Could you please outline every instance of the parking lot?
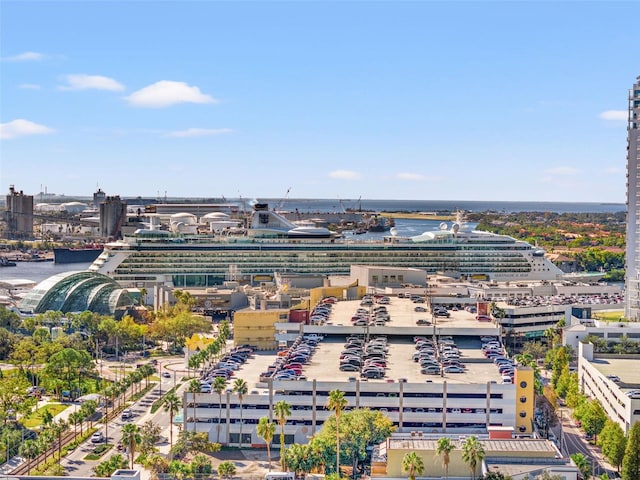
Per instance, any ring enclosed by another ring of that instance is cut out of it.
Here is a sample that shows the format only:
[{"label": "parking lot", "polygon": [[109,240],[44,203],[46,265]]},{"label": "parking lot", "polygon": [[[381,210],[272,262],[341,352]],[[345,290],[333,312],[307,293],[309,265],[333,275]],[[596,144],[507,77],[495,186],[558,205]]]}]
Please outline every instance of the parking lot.
[{"label": "parking lot", "polygon": [[[466,324],[471,324],[475,327],[485,322],[475,321],[475,315],[466,311],[452,311],[449,318],[435,318],[436,327],[444,325],[455,328],[461,334],[453,336],[456,345],[460,352],[460,360],[465,368],[465,373],[447,373],[440,375],[423,374],[419,363],[412,359],[416,349],[413,339],[416,331],[421,335],[432,339],[435,326],[429,325],[416,329],[416,322],[420,319],[424,319],[430,323],[434,320],[430,312],[415,312],[416,307],[424,307],[422,303],[413,303],[410,299],[392,298],[385,306],[389,315],[389,320],[386,324],[384,336],[373,332],[382,330],[363,326],[361,332],[356,335],[366,340],[383,337],[387,342],[386,366],[383,379],[368,378],[368,382],[396,382],[402,379],[412,383],[431,382],[471,383],[495,381],[500,381],[500,376],[495,365],[482,354],[479,336],[464,336]],[[348,335],[328,335],[319,344],[307,364],[303,366],[302,374],[307,380],[330,381],[348,381],[355,377],[360,378],[360,371],[340,371],[340,358]],[[259,393],[265,388],[265,384],[259,382],[259,376],[278,358],[274,353],[256,352],[235,374],[235,378],[244,378],[249,384],[249,388]],[[363,307],[360,301],[342,301],[333,305],[332,312],[328,321],[334,326],[342,325],[353,330],[352,319],[359,309],[369,315],[377,304]]]}]

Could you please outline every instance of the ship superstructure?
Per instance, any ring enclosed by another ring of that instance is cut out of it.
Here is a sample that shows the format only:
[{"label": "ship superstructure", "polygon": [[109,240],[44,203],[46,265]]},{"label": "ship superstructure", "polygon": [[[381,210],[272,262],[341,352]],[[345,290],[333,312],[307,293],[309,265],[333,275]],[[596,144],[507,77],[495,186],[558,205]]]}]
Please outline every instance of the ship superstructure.
[{"label": "ship superstructure", "polygon": [[470,279],[479,278],[501,281],[556,280],[564,273],[544,256],[543,250],[508,236],[467,229],[462,221],[441,225],[440,229],[412,237],[403,237],[392,234],[382,239],[339,238],[323,227],[298,226],[263,204],[257,204],[247,225],[229,226],[216,233],[185,234],[159,230],[140,230],[118,242],[109,243],[90,269],[110,276],[125,286],[149,286],[161,284],[182,288],[216,286],[230,280],[246,283],[255,283],[272,279],[275,272],[283,272],[303,274],[348,275],[351,264],[424,269],[428,274],[439,273],[451,274]]}]

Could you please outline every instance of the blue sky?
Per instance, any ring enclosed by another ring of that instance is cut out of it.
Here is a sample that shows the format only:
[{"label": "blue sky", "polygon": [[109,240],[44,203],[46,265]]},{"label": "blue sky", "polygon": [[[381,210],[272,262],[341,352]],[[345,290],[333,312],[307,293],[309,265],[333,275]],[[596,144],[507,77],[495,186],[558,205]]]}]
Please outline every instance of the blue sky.
[{"label": "blue sky", "polygon": [[110,195],[226,197],[283,197],[288,189],[294,198],[366,198],[389,199],[625,202],[627,92],[640,72],[640,57],[637,50],[639,4],[635,2],[342,2],[84,1],[59,2],[1,1],[1,97],[1,188],[7,192],[10,184],[32,195],[45,190],[66,195],[89,195],[99,186]]}]

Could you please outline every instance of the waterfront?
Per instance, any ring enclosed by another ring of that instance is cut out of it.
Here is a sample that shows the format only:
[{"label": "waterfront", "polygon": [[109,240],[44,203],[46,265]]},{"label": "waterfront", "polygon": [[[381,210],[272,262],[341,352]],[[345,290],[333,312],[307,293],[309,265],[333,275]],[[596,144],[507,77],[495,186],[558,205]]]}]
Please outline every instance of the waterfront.
[{"label": "waterfront", "polygon": [[[340,212],[346,209],[381,212],[454,212],[459,209],[474,212],[483,212],[490,211],[510,213],[517,212],[586,213],[597,213],[626,211],[625,203],[564,202],[508,201],[433,200],[419,200],[337,199],[289,199],[285,200],[273,199],[259,199],[260,202],[268,203],[270,206],[277,207],[282,203],[282,210],[293,211],[297,209],[302,213],[313,212]],[[247,201],[245,207],[250,208],[250,202]]]},{"label": "waterfront", "polygon": [[38,283],[56,274],[71,271],[81,271],[85,270],[89,267],[90,263],[60,264],[56,264],[53,262],[23,262],[17,262],[16,267],[5,267],[0,270],[0,281],[20,279],[24,279],[31,280]]}]

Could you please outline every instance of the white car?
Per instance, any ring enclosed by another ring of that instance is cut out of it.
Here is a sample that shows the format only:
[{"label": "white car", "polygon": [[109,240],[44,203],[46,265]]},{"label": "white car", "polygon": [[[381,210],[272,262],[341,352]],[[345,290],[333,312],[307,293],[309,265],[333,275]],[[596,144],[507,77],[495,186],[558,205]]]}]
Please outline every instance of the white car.
[{"label": "white car", "polygon": [[133,412],[130,408],[126,408],[122,411],[121,416],[121,418],[124,420],[129,419],[133,417]]},{"label": "white car", "polygon": [[104,435],[101,431],[97,431],[92,435],[90,440],[91,440],[92,443],[99,443],[104,441]]}]

